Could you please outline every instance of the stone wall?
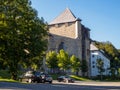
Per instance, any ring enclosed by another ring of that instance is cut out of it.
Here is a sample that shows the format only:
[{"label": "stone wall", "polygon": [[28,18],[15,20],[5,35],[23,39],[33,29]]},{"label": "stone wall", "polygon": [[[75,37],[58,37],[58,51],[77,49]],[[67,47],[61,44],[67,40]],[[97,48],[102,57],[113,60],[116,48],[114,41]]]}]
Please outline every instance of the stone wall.
[{"label": "stone wall", "polygon": [[[49,31],[50,37],[49,35],[48,51],[51,50],[53,50],[57,52],[59,51],[59,46],[61,43],[62,41],[63,47],[63,48],[70,56],[74,54],[77,57],[81,60],[87,60],[88,64],[88,68],[89,68],[90,52],[89,54],[90,46],[90,35],[89,30],[80,23],[80,21],[76,21],[74,22],[64,23],[60,24],[52,25],[49,26]],[[85,74],[88,76],[89,76],[89,71]],[[81,75],[81,72],[80,73]]]},{"label": "stone wall", "polygon": [[58,49],[61,42],[64,42],[64,48],[63,48],[67,53],[68,51],[69,55],[76,55],[80,60],[82,56],[80,55],[82,55],[81,52],[82,54],[81,49],[81,43],[79,39],[74,39],[66,37],[64,37],[52,34],[52,37],[54,38],[50,39],[49,43],[48,47],[49,45],[49,50],[53,50],[57,52],[58,52]]},{"label": "stone wall", "polygon": [[75,30],[75,22],[71,22],[67,23],[58,24],[50,25],[49,28],[49,33],[50,33],[60,36],[72,38],[75,38],[76,35]]}]

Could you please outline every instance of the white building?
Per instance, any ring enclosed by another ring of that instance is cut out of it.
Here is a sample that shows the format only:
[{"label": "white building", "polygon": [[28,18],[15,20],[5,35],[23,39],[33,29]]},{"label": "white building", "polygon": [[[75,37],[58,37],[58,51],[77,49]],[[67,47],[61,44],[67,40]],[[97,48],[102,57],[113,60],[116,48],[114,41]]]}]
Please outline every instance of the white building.
[{"label": "white building", "polygon": [[97,63],[97,59],[99,59],[103,60],[105,72],[104,70],[103,75],[109,75],[110,61],[105,55],[104,51],[100,50],[95,46],[92,44],[90,45],[91,57],[90,63],[91,71],[91,77],[94,77],[101,74],[98,72]]}]

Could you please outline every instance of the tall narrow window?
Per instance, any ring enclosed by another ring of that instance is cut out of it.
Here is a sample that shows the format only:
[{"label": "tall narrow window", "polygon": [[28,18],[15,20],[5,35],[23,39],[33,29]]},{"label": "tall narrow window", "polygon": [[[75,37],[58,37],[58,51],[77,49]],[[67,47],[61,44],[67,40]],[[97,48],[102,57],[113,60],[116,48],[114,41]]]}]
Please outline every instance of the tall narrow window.
[{"label": "tall narrow window", "polygon": [[61,42],[59,45],[58,50],[59,52],[62,48],[64,51],[64,42]]}]

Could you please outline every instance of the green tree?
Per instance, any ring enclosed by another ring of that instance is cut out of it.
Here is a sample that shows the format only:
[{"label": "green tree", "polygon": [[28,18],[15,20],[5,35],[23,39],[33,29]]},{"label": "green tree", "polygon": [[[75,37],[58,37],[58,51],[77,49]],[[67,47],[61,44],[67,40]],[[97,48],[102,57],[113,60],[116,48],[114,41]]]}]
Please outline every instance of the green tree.
[{"label": "green tree", "polygon": [[78,58],[77,59],[75,55],[72,55],[70,58],[71,67],[72,71],[77,73],[79,71],[80,67],[80,60]]},{"label": "green tree", "polygon": [[102,42],[94,41],[94,43],[97,47],[98,48],[101,50],[103,50],[108,58],[110,59],[110,64],[112,68],[115,68],[118,70],[119,69],[115,67],[119,67],[120,65],[120,55],[119,50],[116,49],[112,44],[113,43],[106,41],[108,42]]},{"label": "green tree", "polygon": [[110,68],[110,71],[112,80],[115,80],[116,78],[116,68]]},{"label": "green tree", "polygon": [[[110,60],[110,65],[111,67],[109,68],[112,68],[112,71],[113,73],[115,68],[116,72],[118,72],[120,65],[120,50],[115,48],[113,44],[112,46],[112,43],[108,41],[106,42],[102,42],[94,41],[94,42],[98,49],[99,48],[101,50],[103,50],[105,54]],[[116,73],[115,76],[117,75]],[[114,68],[114,69],[113,70],[113,68]]]},{"label": "green tree", "polygon": [[81,67],[82,72],[82,76],[85,76],[85,74],[88,70],[88,64],[86,60],[82,60]]},{"label": "green tree", "polygon": [[101,79],[102,81],[102,76],[104,71],[105,71],[104,67],[104,63],[102,59],[100,58],[101,59],[97,59],[97,63],[95,64],[97,64],[98,72],[100,73]]},{"label": "green tree", "polygon": [[46,41],[47,29],[45,24],[37,16],[37,11],[31,7],[31,1],[29,0],[1,0],[0,3],[0,41],[1,42],[0,47],[0,55],[1,59],[5,65],[6,65],[10,72],[13,79],[16,79],[17,75],[18,67],[22,65],[28,67],[28,66],[33,67],[38,64],[39,59],[41,58],[41,54],[43,54],[43,51],[46,50]]},{"label": "green tree", "polygon": [[70,61],[68,53],[63,50],[60,50],[60,51],[57,56],[58,60],[58,65],[61,70],[65,70],[65,71],[71,68],[69,67],[71,66],[70,63]]},{"label": "green tree", "polygon": [[58,68],[58,64],[57,53],[54,51],[49,51],[46,55],[46,63],[48,67],[49,68],[53,70],[53,71]]}]

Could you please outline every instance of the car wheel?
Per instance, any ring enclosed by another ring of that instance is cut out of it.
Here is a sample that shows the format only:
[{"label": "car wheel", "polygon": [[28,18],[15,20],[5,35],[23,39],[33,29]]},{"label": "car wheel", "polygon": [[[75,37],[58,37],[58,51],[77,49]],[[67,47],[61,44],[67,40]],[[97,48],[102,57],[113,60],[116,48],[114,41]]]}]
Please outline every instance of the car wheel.
[{"label": "car wheel", "polygon": [[50,85],[52,82],[53,81],[49,81]]},{"label": "car wheel", "polygon": [[41,80],[42,83],[45,83],[45,80]]},{"label": "car wheel", "polygon": [[37,79],[37,83],[40,83],[39,79],[38,81]]}]

